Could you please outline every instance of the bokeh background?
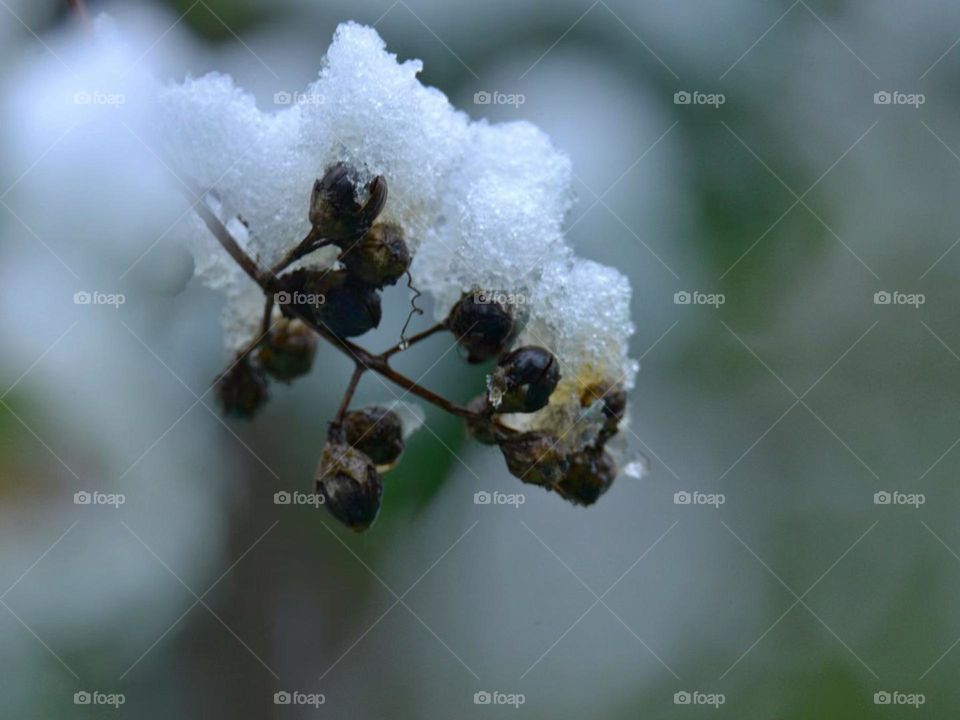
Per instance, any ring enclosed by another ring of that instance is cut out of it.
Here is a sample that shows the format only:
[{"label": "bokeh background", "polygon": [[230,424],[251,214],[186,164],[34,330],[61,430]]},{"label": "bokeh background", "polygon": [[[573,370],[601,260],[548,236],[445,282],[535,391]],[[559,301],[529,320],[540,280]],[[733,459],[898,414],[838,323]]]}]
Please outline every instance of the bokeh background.
[{"label": "bokeh background", "polygon": [[[399,468],[388,476],[381,520],[364,536],[343,531],[324,511],[273,504],[278,489],[308,489],[325,429],[351,368],[337,353],[322,349],[311,377],[275,392],[267,409],[252,423],[220,422],[207,387],[222,365],[218,296],[189,281],[190,259],[161,236],[179,212],[162,203],[132,206],[115,185],[84,181],[95,163],[72,138],[35,132],[52,118],[28,115],[16,103],[36,64],[54,64],[72,21],[64,4],[43,0],[3,0],[0,4],[0,89],[4,98],[0,144],[0,700],[2,717],[686,718],[953,717],[960,709],[960,526],[957,521],[960,426],[960,248],[960,6],[945,0],[649,1],[232,0],[90,3],[92,12],[110,11],[144,57],[162,54],[165,78],[225,70],[269,109],[277,92],[301,90],[314,76],[337,23],[350,19],[374,25],[399,57],[424,59],[423,78],[476,118],[535,121],[573,158],[579,201],[569,220],[569,239],[581,255],[620,267],[633,282],[634,353],[643,363],[631,404],[629,442],[650,464],[644,479],[621,478],[595,507],[574,508],[507,475],[498,452],[466,441],[461,424],[429,409]],[[483,387],[483,369],[468,368],[451,351],[428,371],[423,383],[464,402]],[[381,329],[363,340],[373,349],[394,343],[408,307],[406,292],[394,288]],[[417,377],[449,349],[440,336],[403,356],[400,367]],[[95,287],[126,293],[120,310],[73,306],[72,293]],[[74,692],[96,690],[126,697],[118,710],[73,704]],[[478,490],[526,493],[522,508],[475,505]],[[294,690],[326,697],[321,708],[276,706],[273,693]],[[81,489],[125,494],[119,509],[73,504]],[[480,691],[523,694],[521,707],[475,705]],[[675,492],[722,493],[722,507],[676,504]],[[875,492],[922,493],[922,506],[876,504]],[[394,400],[391,389],[367,377],[359,402]],[[921,708],[876,704],[883,692],[922,695]],[[723,695],[719,708],[677,704],[683,692]],[[877,304],[877,292],[921,294],[923,305]],[[683,291],[723,295],[720,306],[675,303]],[[923,94],[923,104],[877,104],[877,92]],[[520,105],[477,104],[482,91],[523,95]],[[676,103],[677,92],[722,94],[723,104]],[[103,244],[104,217],[117,221]]]}]

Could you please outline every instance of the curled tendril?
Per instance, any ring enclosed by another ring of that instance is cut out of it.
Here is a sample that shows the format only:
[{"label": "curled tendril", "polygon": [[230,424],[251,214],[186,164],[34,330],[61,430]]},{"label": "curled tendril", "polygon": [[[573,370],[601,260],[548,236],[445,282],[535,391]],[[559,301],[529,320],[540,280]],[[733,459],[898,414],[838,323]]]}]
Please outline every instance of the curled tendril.
[{"label": "curled tendril", "polygon": [[424,311],[416,305],[416,302],[422,294],[412,283],[412,277],[408,269],[406,272],[408,288],[412,290],[414,294],[410,301],[411,305],[411,309],[406,320],[400,334],[400,342],[401,346],[406,346],[407,342],[405,335],[410,322],[414,315],[422,315]]}]

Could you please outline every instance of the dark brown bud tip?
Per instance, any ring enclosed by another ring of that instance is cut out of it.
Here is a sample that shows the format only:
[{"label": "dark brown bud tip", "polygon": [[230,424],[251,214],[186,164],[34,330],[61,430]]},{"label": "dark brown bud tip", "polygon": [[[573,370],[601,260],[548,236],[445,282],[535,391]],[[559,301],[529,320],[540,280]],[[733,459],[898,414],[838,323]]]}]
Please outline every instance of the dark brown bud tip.
[{"label": "dark brown bud tip", "polygon": [[616,466],[610,455],[601,449],[591,447],[571,455],[569,469],[555,489],[566,499],[576,504],[587,506],[596,502],[599,497],[609,489],[616,476]]},{"label": "dark brown bud tip", "polygon": [[268,382],[262,370],[249,361],[249,357],[243,357],[215,379],[216,394],[225,416],[251,419],[268,398]]},{"label": "dark brown bud tip", "polygon": [[318,343],[314,332],[299,320],[283,318],[272,328],[261,346],[259,353],[260,363],[266,372],[274,378],[284,382],[289,382],[293,379],[310,372]]},{"label": "dark brown bud tip", "polygon": [[325,506],[336,519],[351,529],[359,532],[368,529],[375,520],[379,512],[383,488],[381,479],[369,457],[348,445],[331,441],[326,444],[317,472],[316,481],[316,490],[323,498]]},{"label": "dark brown bud tip", "polygon": [[544,432],[534,431],[507,436],[500,441],[500,447],[510,473],[526,483],[543,486],[551,489],[563,480],[568,464],[561,448],[557,437]]},{"label": "dark brown bud tip", "polygon": [[387,467],[392,465],[398,460],[404,449],[404,443],[402,423],[396,413],[380,406],[374,406],[348,412],[344,418],[343,426],[346,442],[351,446],[369,456],[377,467]]},{"label": "dark brown bud tip", "polygon": [[321,236],[339,242],[357,238],[370,227],[385,205],[387,196],[387,184],[382,176],[378,176],[367,185],[367,197],[362,202],[358,201],[358,189],[353,178],[355,174],[345,163],[339,162],[327,169],[323,177],[315,181],[312,189],[309,210],[309,220]]},{"label": "dark brown bud tip", "polygon": [[451,310],[447,319],[447,324],[459,344],[467,352],[467,360],[472,363],[481,362],[501,354],[506,348],[514,332],[514,321],[510,310],[491,296],[479,290],[464,294]]},{"label": "dark brown bud tip", "polygon": [[490,388],[492,400],[497,412],[506,413],[532,413],[546,406],[560,379],[559,365],[552,353],[538,346],[526,346],[517,349],[502,358],[490,380]]},{"label": "dark brown bud tip", "polygon": [[346,267],[348,274],[360,283],[380,288],[386,285],[393,285],[409,268],[411,259],[402,228],[393,223],[381,223],[374,226],[358,241],[354,245],[346,247],[340,259]]}]

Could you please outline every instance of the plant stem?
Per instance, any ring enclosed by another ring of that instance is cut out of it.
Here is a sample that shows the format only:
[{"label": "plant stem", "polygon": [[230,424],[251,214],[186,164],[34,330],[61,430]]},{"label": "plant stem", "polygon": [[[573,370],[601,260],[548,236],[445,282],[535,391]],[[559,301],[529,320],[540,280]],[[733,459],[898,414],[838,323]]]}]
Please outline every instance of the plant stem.
[{"label": "plant stem", "polygon": [[388,358],[397,353],[405,350],[417,343],[441,331],[447,329],[446,322],[442,321],[434,326],[415,335],[397,344],[381,353],[381,357]]},{"label": "plant stem", "polygon": [[348,409],[353,396],[357,388],[362,375],[367,368],[361,364],[357,363],[334,419],[331,424],[331,429],[338,432]]},{"label": "plant stem", "polygon": [[[472,418],[476,415],[465,408],[430,391],[389,366],[388,355],[378,356],[351,342],[334,334],[296,306],[290,306],[290,311],[319,335],[348,356],[359,366],[376,372],[409,392],[450,413],[465,418]],[[264,291],[269,297],[279,290],[276,276],[270,271],[263,272],[255,262],[239,245],[229,231],[204,202],[195,204],[198,214],[221,245],[240,266]],[[259,342],[259,338],[243,352],[250,352]],[[421,333],[418,339],[426,337],[428,333]],[[432,328],[429,333],[436,332],[440,328]]]}]

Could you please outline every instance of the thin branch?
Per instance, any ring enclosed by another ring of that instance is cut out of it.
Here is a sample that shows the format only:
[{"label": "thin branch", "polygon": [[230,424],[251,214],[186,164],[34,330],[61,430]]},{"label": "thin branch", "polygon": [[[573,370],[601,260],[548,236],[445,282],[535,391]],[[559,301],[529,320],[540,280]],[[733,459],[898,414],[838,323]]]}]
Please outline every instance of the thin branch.
[{"label": "thin branch", "polygon": [[358,363],[355,368],[334,419],[331,424],[331,431],[335,432],[339,432],[342,423],[361,378],[366,369],[364,366]]},{"label": "thin branch", "polygon": [[397,344],[381,353],[381,357],[388,358],[395,354],[403,351],[423,340],[447,328],[446,322],[443,321],[426,330],[423,331]]}]

